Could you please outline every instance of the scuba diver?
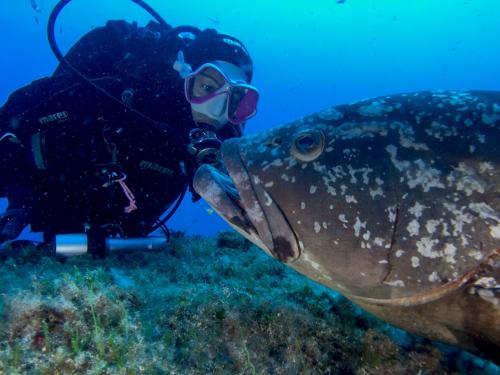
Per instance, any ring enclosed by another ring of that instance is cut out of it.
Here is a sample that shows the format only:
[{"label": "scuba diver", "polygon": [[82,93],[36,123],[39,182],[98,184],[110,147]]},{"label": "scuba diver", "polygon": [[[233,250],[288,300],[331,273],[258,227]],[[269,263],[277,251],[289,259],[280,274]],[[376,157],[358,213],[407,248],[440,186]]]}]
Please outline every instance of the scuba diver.
[{"label": "scuba diver", "polygon": [[171,27],[141,0],[133,0],[157,18],[144,27],[123,21],[111,21],[87,33],[63,57],[54,40],[54,24],[59,12],[71,0],[62,0],[49,18],[49,42],[60,63],[52,75],[35,81],[11,94],[0,111],[0,196],[8,198],[8,208],[0,216],[0,244],[16,238],[26,225],[31,224],[32,231],[43,232],[46,243],[60,233],[87,233],[100,240],[104,237],[142,237],[161,227],[168,232],[164,224],[176,210],[187,189],[191,191],[194,200],[200,199],[192,189],[192,178],[198,166],[204,163],[219,164],[219,146],[224,139],[242,136],[245,121],[255,115],[259,93],[251,84],[254,64],[242,41],[211,29],[202,30],[189,26]]}]

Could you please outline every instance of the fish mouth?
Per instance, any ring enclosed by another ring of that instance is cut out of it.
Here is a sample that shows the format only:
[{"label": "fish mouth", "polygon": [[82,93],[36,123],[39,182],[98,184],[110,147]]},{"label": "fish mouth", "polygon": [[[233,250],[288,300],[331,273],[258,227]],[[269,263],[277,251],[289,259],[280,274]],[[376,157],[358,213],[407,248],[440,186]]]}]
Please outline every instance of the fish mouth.
[{"label": "fish mouth", "polygon": [[222,159],[228,174],[208,164],[202,165],[197,171],[193,181],[193,185],[197,193],[205,199],[219,215],[225,219],[231,226],[256,245],[260,247],[270,255],[286,263],[296,260],[300,256],[299,243],[295,234],[278,204],[272,198],[259,183],[253,181],[240,152],[240,145],[238,139],[234,138],[224,142],[221,148]]},{"label": "fish mouth", "polygon": [[196,172],[193,182],[193,186],[196,192],[227,222],[235,229],[248,239],[264,249],[268,252],[271,252],[266,245],[261,241],[257,230],[248,216],[241,202],[241,199],[237,189],[229,176],[218,169],[209,164],[203,164]]}]

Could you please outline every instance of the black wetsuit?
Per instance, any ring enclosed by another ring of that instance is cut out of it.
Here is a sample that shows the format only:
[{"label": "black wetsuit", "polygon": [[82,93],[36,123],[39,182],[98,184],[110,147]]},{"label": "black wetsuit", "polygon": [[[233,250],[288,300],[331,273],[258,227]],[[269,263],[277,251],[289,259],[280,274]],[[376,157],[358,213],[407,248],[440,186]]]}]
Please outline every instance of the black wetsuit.
[{"label": "black wetsuit", "polygon": [[[36,193],[33,205],[32,230],[51,234],[83,231],[90,227],[113,225],[127,236],[146,235],[155,221],[177,198],[189,182],[194,168],[186,148],[188,131],[196,126],[192,120],[189,105],[183,96],[183,81],[172,67],[181,42],[154,22],[143,28],[123,21],[109,21],[106,26],[94,29],[79,40],[66,55],[67,60],[93,82],[110,94],[128,103],[132,110],[118,104],[68,70],[64,65],[60,65],[51,77],[40,79],[13,93],[0,111],[0,135],[10,132],[16,135],[15,142],[3,140],[0,144],[0,186],[15,186],[14,192],[27,190]],[[129,213],[123,211],[130,204],[120,184],[113,180],[126,175],[125,182],[135,196],[137,209]],[[135,110],[154,120],[150,121],[134,111]]]}]

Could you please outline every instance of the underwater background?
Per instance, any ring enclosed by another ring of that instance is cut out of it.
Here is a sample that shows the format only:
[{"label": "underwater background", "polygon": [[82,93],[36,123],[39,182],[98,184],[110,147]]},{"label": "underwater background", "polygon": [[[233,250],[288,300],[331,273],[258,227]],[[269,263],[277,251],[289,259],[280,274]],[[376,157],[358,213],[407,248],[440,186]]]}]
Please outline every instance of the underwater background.
[{"label": "underwater background", "polygon": [[[452,348],[435,345],[392,328],[360,310],[340,296],[305,279],[239,237],[202,201],[192,205],[189,194],[168,225],[175,233],[167,252],[112,256],[101,262],[85,256],[60,263],[27,246],[14,249],[14,257],[0,255],[0,375],[22,373],[65,374],[73,373],[118,374],[208,373],[355,374],[500,374],[499,367]],[[255,64],[254,82],[261,92],[258,115],[246,124],[246,133],[253,133],[291,121],[329,106],[380,95],[432,89],[469,89],[500,90],[500,0],[308,0],[247,1],[233,0],[187,1],[147,0],[172,26],[188,24],[203,28],[211,27],[241,39],[251,52]],[[56,0],[0,0],[0,105],[16,89],[53,72],[57,64],[46,39],[46,22]],[[102,25],[109,19],[124,19],[145,25],[151,17],[130,0],[74,0],[63,11],[56,26],[57,41],[64,52],[91,28]],[[22,238],[38,238],[26,230]],[[5,208],[5,199],[0,199],[0,212]]]}]

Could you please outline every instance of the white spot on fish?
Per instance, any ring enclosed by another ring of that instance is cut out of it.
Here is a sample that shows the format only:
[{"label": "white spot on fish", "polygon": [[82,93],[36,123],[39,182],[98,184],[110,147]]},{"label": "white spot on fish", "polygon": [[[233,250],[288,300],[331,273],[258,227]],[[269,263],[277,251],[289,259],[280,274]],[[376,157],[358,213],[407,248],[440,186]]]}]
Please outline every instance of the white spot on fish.
[{"label": "white spot on fish", "polygon": [[262,210],[260,208],[258,203],[256,202],[255,202],[253,207],[247,208],[247,212],[249,217],[255,221],[260,222],[264,220],[264,218]]},{"label": "white spot on fish", "polygon": [[496,239],[500,239],[500,224],[498,224],[496,225],[490,226],[490,234],[492,238]]},{"label": "white spot on fish", "polygon": [[471,196],[473,193],[477,192],[483,194],[486,188],[485,184],[480,177],[476,174],[475,170],[471,167],[462,162],[460,162],[458,168],[454,168],[454,170],[447,178],[448,184],[451,186],[455,185],[456,189],[459,191],[463,191],[467,196]]},{"label": "white spot on fish", "polygon": [[484,203],[470,203],[469,206],[470,209],[479,215],[481,219],[487,219],[492,220],[498,222],[500,221],[500,219],[496,214],[495,210],[487,204],[483,202]]},{"label": "white spot on fish", "polygon": [[408,211],[417,218],[421,217],[422,215],[423,210],[427,208],[427,207],[423,205],[418,202],[415,202],[414,206],[410,207]]},{"label": "white spot on fish", "polygon": [[356,217],[356,221],[353,227],[355,232],[355,236],[358,237],[359,237],[360,233],[361,228],[366,229],[366,221],[364,222],[360,222],[362,221],[358,218],[360,217]]},{"label": "white spot on fish", "polygon": [[320,119],[324,121],[334,121],[342,119],[344,116],[342,113],[335,108],[334,107],[330,107],[318,113],[317,116]]},{"label": "white spot on fish", "polygon": [[274,159],[274,160],[263,167],[263,171],[266,171],[268,168],[273,167],[282,167],[284,164],[282,159],[278,158],[276,159]]},{"label": "white spot on fish", "polygon": [[441,221],[442,220],[438,220],[433,219],[426,221],[426,229],[429,234],[433,234],[435,233],[437,228],[440,225]]},{"label": "white spot on fish", "polygon": [[351,177],[350,182],[350,183],[355,184],[358,182],[358,178],[356,177],[356,173],[361,173],[362,175],[362,179],[364,184],[368,184],[369,183],[369,179],[368,174],[374,171],[370,168],[363,168],[355,169],[350,165],[348,165],[348,172]]},{"label": "white spot on fish", "polygon": [[265,202],[263,203],[267,206],[271,206],[273,202],[272,198],[270,196],[265,190],[264,192]]},{"label": "white spot on fish", "polygon": [[422,143],[416,143],[412,140],[401,136],[400,141],[401,146],[402,146],[405,148],[411,148],[417,150],[429,150],[429,147],[426,145]]},{"label": "white spot on fish", "polygon": [[286,167],[286,170],[288,170],[294,167],[294,166],[298,164],[297,160],[293,157],[290,157],[285,160],[289,163],[288,164]]},{"label": "white spot on fish", "polygon": [[273,181],[269,182],[265,183],[265,185],[263,185],[267,188],[273,187],[274,186],[274,182]]},{"label": "white spot on fish", "polygon": [[411,259],[412,267],[415,268],[419,267],[420,263],[420,261],[418,257],[413,256],[412,258],[411,256]]},{"label": "white spot on fish", "polygon": [[418,159],[413,162],[416,165],[417,169],[413,171],[407,171],[406,176],[408,180],[408,184],[410,188],[414,188],[418,186],[421,186],[424,192],[428,192],[432,188],[445,188],[445,185],[440,181],[440,177],[441,173],[440,171],[427,165],[422,159]]},{"label": "white spot on fish", "polygon": [[443,223],[442,225],[443,227],[441,235],[447,237],[445,236],[450,236],[450,232],[448,230],[448,223]]},{"label": "white spot on fish", "polygon": [[444,207],[447,209],[455,216],[454,219],[451,219],[451,223],[453,227],[453,235],[458,237],[463,233],[463,229],[464,225],[472,223],[473,219],[472,215],[463,212],[465,209],[465,207],[460,208],[460,211],[454,204],[444,203]]},{"label": "white spot on fish", "polygon": [[247,174],[241,173],[237,173],[233,175],[232,178],[235,184],[240,186],[245,189],[250,189],[249,180]]},{"label": "white spot on fish", "polygon": [[303,211],[306,207],[306,206],[305,202],[301,202],[300,207]]},{"label": "white spot on fish", "polygon": [[473,251],[469,251],[468,254],[469,256],[477,260],[481,260],[483,257],[482,253],[480,251],[476,250],[471,250]]},{"label": "white spot on fish", "polygon": [[420,225],[418,221],[414,219],[407,225],[407,228],[406,228],[409,233],[410,236],[418,236],[419,234]]},{"label": "white spot on fish", "polygon": [[346,215],[344,214],[340,214],[339,216],[338,214],[338,219],[343,223],[347,224],[348,222],[347,218],[346,220]]},{"label": "white spot on fish", "polygon": [[374,240],[374,244],[378,246],[383,247],[384,243],[384,239],[380,238],[381,237],[376,237]]},{"label": "white spot on fish", "polygon": [[445,245],[444,252],[445,258],[448,263],[456,263],[455,257],[457,249],[453,244],[448,243]]},{"label": "white spot on fish", "polygon": [[397,160],[396,156],[397,154],[397,147],[393,145],[389,145],[384,149],[390,154],[392,163],[399,171],[403,171],[409,168],[410,166],[410,162],[406,161],[401,161]]},{"label": "white spot on fish", "polygon": [[380,186],[376,189],[375,190],[370,188],[370,195],[373,200],[374,198],[378,196],[385,197],[385,196],[381,187]]},{"label": "white spot on fish", "polygon": [[497,120],[500,120],[500,116],[496,115],[491,115],[484,113],[482,116],[482,122],[486,125],[494,125]]},{"label": "white spot on fish", "polygon": [[400,250],[397,250],[395,254],[397,258],[400,258],[405,252],[403,250],[399,249]]},{"label": "white spot on fish", "polygon": [[347,156],[351,155],[354,151],[351,149],[343,149],[342,153],[343,151],[343,155],[344,154]]},{"label": "white spot on fish", "polygon": [[377,263],[382,264],[387,264],[390,263],[386,260],[381,260]]},{"label": "white spot on fish", "polygon": [[312,194],[314,194],[317,190],[317,186],[313,185],[311,185],[309,189],[309,193]]},{"label": "white spot on fish", "polygon": [[405,287],[405,285],[404,281],[400,280],[395,280],[395,281],[388,282],[390,281],[385,281],[384,284],[386,284],[390,286],[397,287]]},{"label": "white spot on fish", "polygon": [[434,121],[433,121],[430,126],[430,127],[426,129],[426,133],[430,136],[435,138],[441,141],[443,141],[444,137],[458,136],[457,135],[457,130],[455,127],[439,123],[440,122]]},{"label": "white spot on fish", "polygon": [[328,143],[330,144],[339,138],[343,140],[359,139],[364,138],[372,138],[377,135],[386,136],[388,132],[387,124],[382,122],[371,122],[365,123],[361,122],[346,122],[334,128],[335,137]]},{"label": "white spot on fish", "polygon": [[393,107],[388,105],[384,104],[386,102],[382,101],[374,101],[368,105],[362,106],[359,109],[359,113],[363,116],[371,117],[373,116],[377,116],[377,117],[390,112],[393,111]]},{"label": "white spot on fish", "polygon": [[321,229],[321,226],[319,222],[314,222],[314,231],[317,233],[319,233]]},{"label": "white spot on fish", "polygon": [[428,146],[422,143],[415,143],[414,136],[415,132],[412,126],[411,127],[408,123],[394,122],[391,126],[392,129],[398,129],[400,137],[400,145],[405,148],[411,148],[417,150],[429,150]]},{"label": "white spot on fish", "polygon": [[388,218],[390,223],[395,223],[396,219],[396,215],[397,209],[396,211],[397,207],[395,206],[389,206],[386,210],[388,213]]},{"label": "white spot on fish", "polygon": [[356,199],[353,195],[346,195],[345,198],[346,202],[349,203],[356,203],[356,204],[358,203]]},{"label": "white spot on fish", "polygon": [[495,169],[492,163],[490,162],[481,162],[479,166],[480,173],[484,173],[490,171],[494,171]]},{"label": "white spot on fish", "polygon": [[441,281],[441,280],[436,271],[434,271],[428,276],[428,280],[431,282],[437,282]]},{"label": "white spot on fish", "polygon": [[437,251],[433,251],[433,247],[439,243],[439,240],[436,239],[432,240],[432,239],[428,237],[424,237],[417,241],[416,243],[418,252],[425,257],[432,258],[436,258],[440,256],[440,253]]}]

